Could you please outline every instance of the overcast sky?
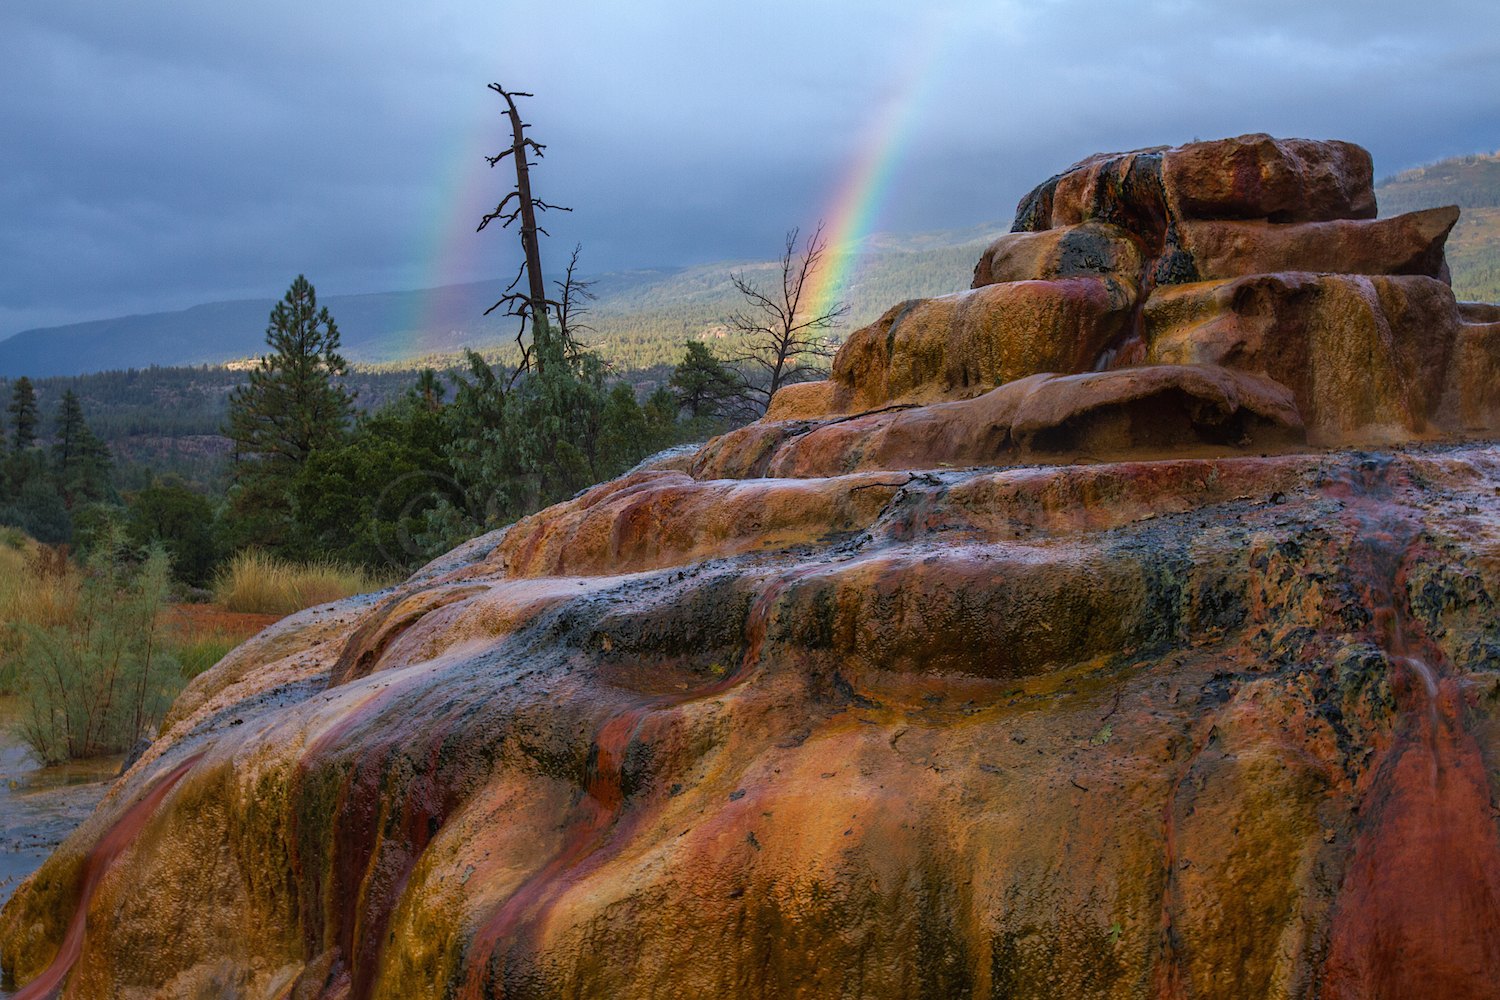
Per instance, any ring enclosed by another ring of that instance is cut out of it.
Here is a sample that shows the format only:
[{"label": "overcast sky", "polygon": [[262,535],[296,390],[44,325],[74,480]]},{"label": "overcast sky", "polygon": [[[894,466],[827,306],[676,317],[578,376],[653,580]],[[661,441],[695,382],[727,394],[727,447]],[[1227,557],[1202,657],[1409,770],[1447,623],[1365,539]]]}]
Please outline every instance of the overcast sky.
[{"label": "overcast sky", "polygon": [[775,255],[785,229],[827,217],[843,182],[872,144],[890,155],[891,181],[876,226],[894,232],[959,227],[1011,216],[1019,196],[1052,173],[1089,153],[1252,132],[1355,140],[1373,151],[1378,176],[1443,157],[1500,148],[1500,5],[1493,0],[1200,2],[777,0],[732,5],[683,0],[509,0],[346,3],[4,0],[0,23],[0,337],[29,328],[241,297],[279,296],[300,271],[325,295],[422,287],[508,274],[519,254],[514,233],[472,230],[509,184],[481,158],[508,145],[500,99],[484,88],[491,80],[537,94],[523,109],[548,154],[533,177],[538,196],[575,209],[549,219],[551,261],[581,241],[586,272]]}]

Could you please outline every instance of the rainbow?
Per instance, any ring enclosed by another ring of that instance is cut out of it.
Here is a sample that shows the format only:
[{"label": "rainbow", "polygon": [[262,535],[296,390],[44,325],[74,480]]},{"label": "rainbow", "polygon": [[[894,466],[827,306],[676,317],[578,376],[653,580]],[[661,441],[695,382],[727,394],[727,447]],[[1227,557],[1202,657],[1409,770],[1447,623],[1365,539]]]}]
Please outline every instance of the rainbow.
[{"label": "rainbow", "polygon": [[[904,73],[894,81],[866,129],[848,168],[842,172],[821,216],[827,250],[804,298],[803,316],[816,316],[838,305],[859,279],[862,242],[878,229],[903,162],[941,79],[944,52],[955,33],[958,7],[949,3],[941,13],[927,15],[923,33],[908,45]],[[506,178],[484,168],[482,156],[494,153],[505,137],[493,108],[485,101],[490,92],[476,88],[470,104],[457,119],[464,124],[451,134],[442,178],[436,186],[419,260],[424,262],[415,284],[424,293],[411,297],[413,309],[391,332],[413,354],[453,349],[448,329],[457,319],[452,286],[477,280],[476,262],[493,261],[500,266],[484,268],[484,277],[500,277],[508,268],[497,260],[511,244],[489,232],[474,234],[476,221],[508,186]]]},{"label": "rainbow", "polygon": [[[502,276],[508,265],[497,261],[512,244],[491,230],[475,234],[478,221],[509,186],[505,172],[489,169],[482,158],[496,153],[508,134],[496,125],[504,120],[490,104],[491,92],[481,87],[470,94],[440,160],[445,166],[435,189],[418,259],[423,262],[415,286],[421,293],[410,297],[412,308],[391,333],[405,341],[405,353],[413,355],[456,349],[449,336],[454,323],[471,324],[480,317],[467,315],[468,297],[456,293],[456,285]],[[476,272],[477,261],[495,262],[496,266],[487,266]]]},{"label": "rainbow", "polygon": [[849,169],[843,174],[822,217],[827,250],[817,272],[812,277],[802,317],[816,316],[838,306],[857,281],[863,241],[878,229],[903,160],[911,145],[921,118],[920,112],[930,104],[941,76],[942,56],[953,33],[957,11],[951,5],[945,15],[928,22],[928,29],[907,62],[908,69],[877,112]]}]

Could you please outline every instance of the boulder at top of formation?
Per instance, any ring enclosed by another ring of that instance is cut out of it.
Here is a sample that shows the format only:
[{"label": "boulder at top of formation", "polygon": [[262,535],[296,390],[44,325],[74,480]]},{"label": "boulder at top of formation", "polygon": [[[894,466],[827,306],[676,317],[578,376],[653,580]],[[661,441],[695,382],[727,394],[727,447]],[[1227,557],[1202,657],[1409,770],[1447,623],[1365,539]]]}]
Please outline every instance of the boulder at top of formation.
[{"label": "boulder at top of formation", "polygon": [[1275,223],[1315,222],[1342,219],[1373,219],[1377,213],[1371,156],[1363,148],[1347,142],[1273,138],[1262,133],[1220,140],[1091,156],[1038,186],[1019,204],[1014,228],[1018,231],[1038,231],[1096,220],[1115,223],[1145,236],[1149,246],[1159,250],[1173,222],[1203,219],[1262,219]]},{"label": "boulder at top of formation", "polygon": [[1351,142],[1277,139],[1262,133],[1180,146],[1162,153],[1162,186],[1173,217],[1180,220],[1205,219],[1264,219],[1273,223],[1317,222],[1341,219],[1374,219],[1377,213],[1372,160],[1369,152]]},{"label": "boulder at top of formation", "polygon": [[[1251,137],[1093,157],[1026,196],[1013,233],[986,251],[969,292],[900,304],[847,340],[827,381],[782,388],[763,419],[462,545],[391,590],[301,612],[248,641],[187,685],[150,748],[0,911],[0,962],[28,999],[79,998],[292,1000],[1011,997],[1356,1000],[1373,997],[1494,998],[1500,945],[1500,617],[1500,306],[1453,301],[1441,255],[1456,209],[1375,221],[1368,154],[1349,144]],[[1336,449],[1396,443],[1394,454]]]},{"label": "boulder at top of formation", "polygon": [[[850,337],[835,359],[829,382],[787,387],[772,401],[766,421],[838,419],[889,406],[928,405],[972,398],[1006,383],[1038,374],[1073,375],[1151,364],[1217,365],[1279,383],[1290,391],[1308,442],[1320,446],[1384,444],[1495,429],[1496,391],[1488,378],[1492,336],[1473,327],[1450,292],[1444,246],[1460,212],[1453,206],[1377,220],[1369,153],[1350,143],[1253,136],[1092,156],[1035,188],[1019,203],[1013,230],[987,247],[976,265],[970,293],[902,303]],[[757,468],[804,468],[765,457]],[[1139,408],[1122,396],[1119,407]],[[749,431],[763,445],[767,434]]]}]

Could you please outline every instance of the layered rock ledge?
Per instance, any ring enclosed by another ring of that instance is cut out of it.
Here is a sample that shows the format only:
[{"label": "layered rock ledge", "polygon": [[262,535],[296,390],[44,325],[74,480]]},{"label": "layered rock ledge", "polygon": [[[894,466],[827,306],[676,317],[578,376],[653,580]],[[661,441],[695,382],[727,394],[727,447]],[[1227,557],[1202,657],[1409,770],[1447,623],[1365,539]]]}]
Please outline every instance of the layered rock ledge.
[{"label": "layered rock ledge", "polygon": [[[1500,308],[1454,302],[1431,255],[1443,216],[1375,224],[1368,154],[1351,145],[1253,137],[1093,158],[1033,191],[969,293],[899,306],[845,345],[831,380],[779,392],[767,419],[707,444],[689,460],[645,468],[457,549],[389,592],[306,611],[260,634],[189,685],[148,753],[0,913],[0,952],[28,996],[317,998],[474,997],[1494,997],[1500,956],[1500,449],[1494,445]],[[1297,260],[1354,242],[1391,270],[1304,269],[1204,278],[1223,260]],[[1291,234],[1238,250],[1234,226]]]}]

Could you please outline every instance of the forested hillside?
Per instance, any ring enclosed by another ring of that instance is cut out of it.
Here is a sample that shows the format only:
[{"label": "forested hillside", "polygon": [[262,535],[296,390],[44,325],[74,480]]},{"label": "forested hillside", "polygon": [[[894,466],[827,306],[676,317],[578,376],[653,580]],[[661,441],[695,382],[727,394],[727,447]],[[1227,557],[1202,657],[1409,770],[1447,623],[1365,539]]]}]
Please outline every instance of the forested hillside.
[{"label": "forested hillside", "polygon": [[[212,366],[118,370],[79,376],[57,376],[33,380],[41,419],[39,443],[50,446],[54,430],[53,416],[65,391],[76,392],[91,430],[108,444],[118,466],[116,477],[120,488],[131,488],[151,470],[153,474],[172,473],[211,492],[230,444],[220,433],[226,419],[229,392],[248,381],[247,370]],[[358,407],[372,412],[404,393],[417,377],[412,370],[394,369],[357,369],[339,382],[355,393]],[[13,380],[0,377],[0,398],[9,399]]]},{"label": "forested hillside", "polygon": [[1446,205],[1459,205],[1463,213],[1446,246],[1455,292],[1461,300],[1500,301],[1500,153],[1493,155],[1471,155],[1444,160],[1382,179],[1376,187],[1381,217]]},{"label": "forested hillside", "polygon": [[[261,350],[272,299],[214,303],[176,312],[134,316],[25,331],[0,342],[0,376],[44,377],[119,369],[216,364],[254,356]],[[741,306],[730,282],[731,273],[771,279],[774,262],[738,259],[684,267],[609,272],[592,276],[591,338],[603,360],[624,369],[677,363],[686,339],[712,337],[726,314]],[[483,312],[503,294],[507,280],[497,280],[413,291],[322,297],[338,322],[347,359],[368,365],[413,364],[424,359],[455,357],[465,348],[504,353],[516,330],[513,318]],[[842,297],[852,304],[846,330],[871,321],[891,304],[905,298],[937,295],[965,288],[982,246],[1009,226],[998,222],[962,229],[910,234],[877,234],[866,238]]]}]

